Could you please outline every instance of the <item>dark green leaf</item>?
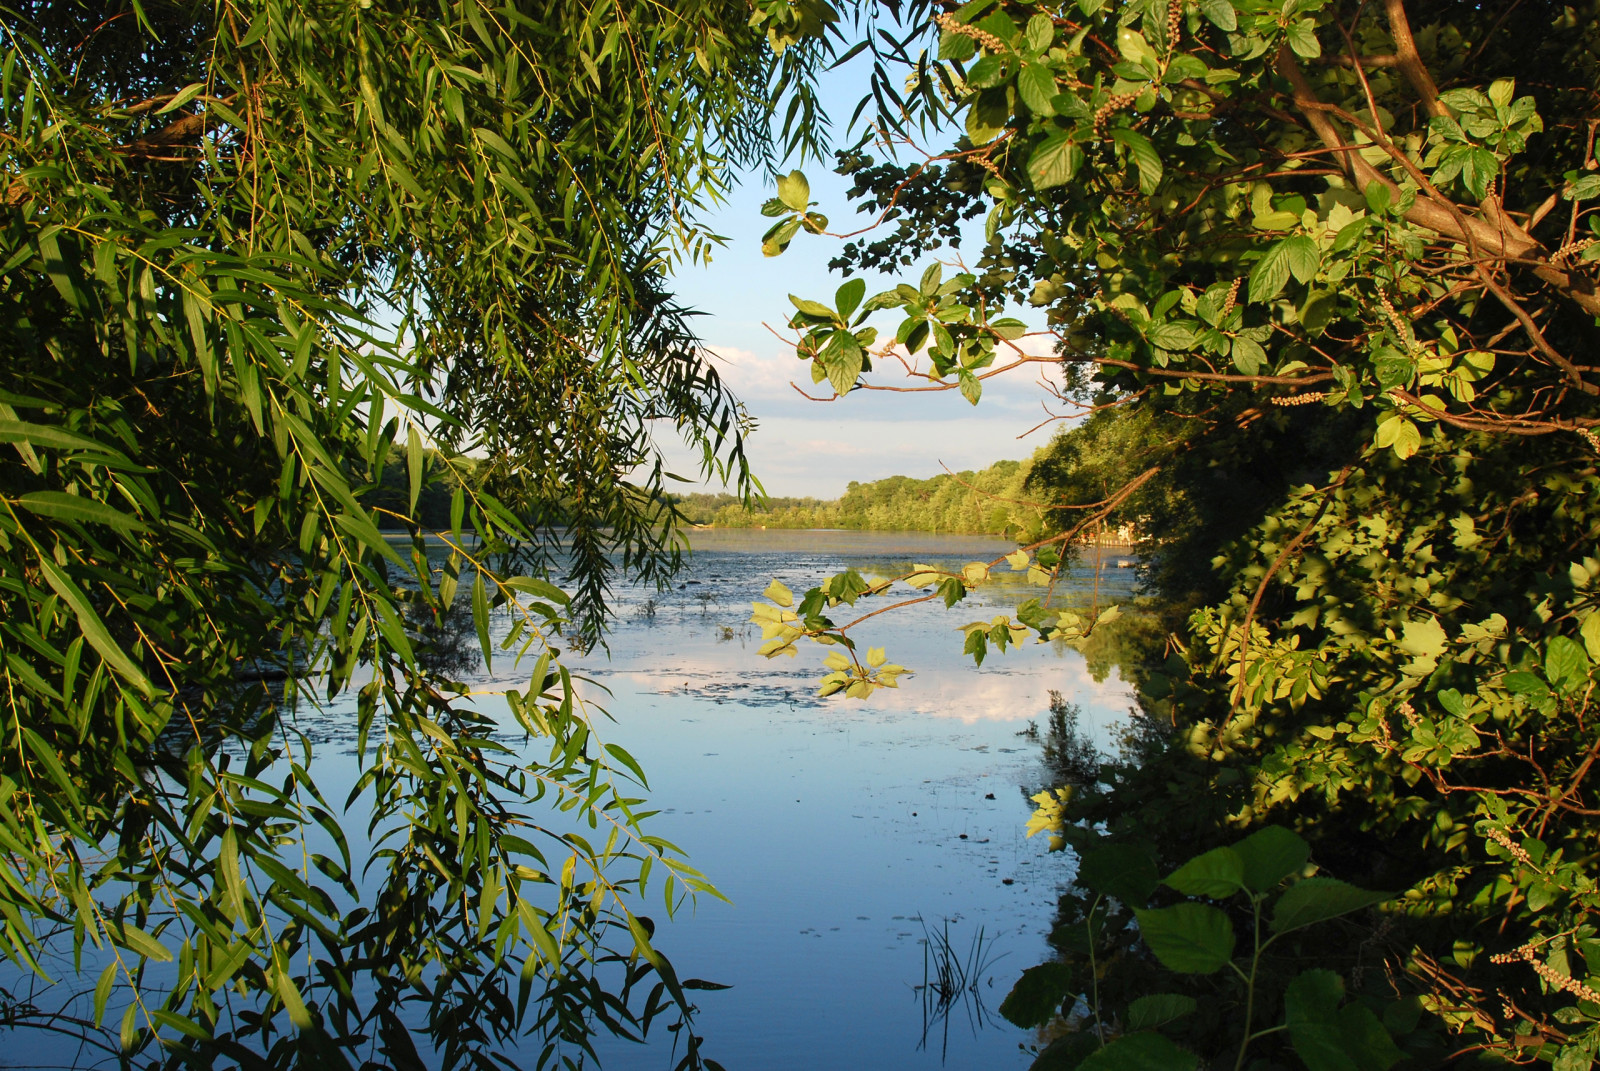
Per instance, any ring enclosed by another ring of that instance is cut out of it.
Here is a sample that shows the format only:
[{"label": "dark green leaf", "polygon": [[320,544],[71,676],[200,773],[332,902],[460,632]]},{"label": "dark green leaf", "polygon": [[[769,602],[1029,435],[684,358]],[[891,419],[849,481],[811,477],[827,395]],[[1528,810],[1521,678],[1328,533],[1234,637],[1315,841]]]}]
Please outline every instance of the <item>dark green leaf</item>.
[{"label": "dark green leaf", "polygon": [[1146,847],[1126,844],[1109,844],[1096,847],[1083,853],[1075,880],[1078,885],[1104,895],[1113,897],[1131,906],[1143,905],[1159,884],[1159,876],[1153,856]]},{"label": "dark green leaf", "polygon": [[1130,1031],[1151,1030],[1188,1016],[1195,1011],[1197,1004],[1192,997],[1176,994],[1154,994],[1138,998],[1129,1005],[1127,1015],[1127,1026]]},{"label": "dark green leaf", "polygon": [[1190,860],[1164,880],[1164,884],[1186,895],[1223,899],[1240,891],[1244,886],[1244,863],[1239,853],[1228,847],[1219,847]]},{"label": "dark green leaf", "polygon": [[1271,922],[1272,929],[1280,933],[1300,928],[1350,913],[1392,899],[1394,894],[1364,890],[1334,879],[1314,877],[1295,883],[1278,899]]},{"label": "dark green leaf", "polygon": [[1198,1057],[1178,1046],[1164,1035],[1156,1033],[1136,1033],[1120,1037],[1092,1054],[1079,1065],[1080,1071],[1194,1071],[1199,1065]]},{"label": "dark green leaf", "polygon": [[1163,965],[1179,973],[1210,974],[1222,969],[1231,961],[1235,943],[1235,935],[1231,921],[1225,913],[1210,905],[1187,902],[1164,908],[1135,911],[1142,938]]},{"label": "dark green leaf", "polygon": [[1281,881],[1302,871],[1309,861],[1311,848],[1304,839],[1294,832],[1279,826],[1266,826],[1232,847],[1243,863],[1243,884],[1253,892],[1266,892],[1277,886]]}]

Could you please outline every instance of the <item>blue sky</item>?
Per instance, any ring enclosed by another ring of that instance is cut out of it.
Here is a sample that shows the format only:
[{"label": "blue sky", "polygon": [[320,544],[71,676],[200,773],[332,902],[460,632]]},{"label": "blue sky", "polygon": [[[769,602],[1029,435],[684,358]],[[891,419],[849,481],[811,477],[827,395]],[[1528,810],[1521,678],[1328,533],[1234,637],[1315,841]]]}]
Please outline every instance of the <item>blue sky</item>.
[{"label": "blue sky", "polygon": [[[698,327],[725,377],[760,425],[746,445],[757,476],[771,495],[837,498],[850,480],[869,481],[897,474],[926,479],[945,470],[979,469],[1001,459],[1024,458],[1049,439],[1050,427],[1017,439],[1047,416],[1037,371],[1022,370],[987,381],[983,400],[974,408],[956,392],[909,394],[856,391],[843,400],[820,403],[806,400],[789,385],[795,381],[815,395],[830,392],[811,386],[808,366],[765,325],[781,332],[791,307],[787,294],[829,301],[843,278],[826,270],[841,244],[837,239],[801,234],[780,258],[762,257],[759,238],[772,221],[760,215],[760,206],[774,191],[758,176],[748,176],[725,205],[703,217],[709,227],[730,240],[708,266],[681,267],[674,285],[683,303],[704,313]],[[847,182],[817,163],[804,166],[817,205],[838,233],[863,225],[846,199]],[[847,71],[827,76],[823,97],[833,116],[848,118],[865,75],[859,60]],[[674,470],[686,476],[695,472],[686,449],[667,443]],[[868,295],[894,284],[888,277],[868,278]],[[869,378],[882,382],[896,381],[886,370]],[[959,252],[974,253],[979,243],[968,240]],[[926,262],[906,273],[914,283]],[[721,489],[694,485],[684,489]]]}]

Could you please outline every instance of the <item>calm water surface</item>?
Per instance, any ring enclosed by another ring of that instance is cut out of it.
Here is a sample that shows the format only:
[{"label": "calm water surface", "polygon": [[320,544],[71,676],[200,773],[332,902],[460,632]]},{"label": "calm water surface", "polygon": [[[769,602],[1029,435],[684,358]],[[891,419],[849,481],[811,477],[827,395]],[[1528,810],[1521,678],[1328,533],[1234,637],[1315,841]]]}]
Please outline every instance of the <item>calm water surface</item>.
[{"label": "calm water surface", "polygon": [[[990,618],[1038,592],[1010,576],[947,611],[938,601],[877,617],[857,641],[878,645],[917,674],[865,701],[815,698],[823,648],[771,661],[756,655],[761,633],[746,623],[751,601],[775,576],[798,594],[846,566],[885,575],[916,561],[951,567],[1008,553],[1015,544],[981,538],[868,533],[696,531],[691,567],[671,593],[625,592],[609,658],[596,655],[578,663],[610,691],[611,737],[640,759],[651,779],[652,799],[664,809],[654,829],[683,847],[733,903],[705,899],[657,934],[681,972],[734,987],[702,996],[697,1026],[709,1055],[732,1069],[901,1068],[1026,1068],[1028,1035],[993,1012],[1022,970],[1049,957],[1046,935],[1065,862],[1022,834],[1030,809],[1024,788],[1040,782],[1037,748],[1018,732],[1045,718],[1051,688],[1083,706],[1083,725],[1105,742],[1108,725],[1127,716],[1130,690],[1117,678],[1095,681],[1080,654],[1038,643],[990,657],[980,669],[961,655],[960,624]],[[982,930],[984,958],[977,997],[930,1021],[918,990],[925,977],[925,929],[943,933],[964,958]],[[667,1050],[613,1043],[602,1050],[609,1068],[668,1068]],[[1097,574],[1103,604],[1127,598],[1134,572],[1110,554]],[[1091,562],[1073,577],[1072,599],[1093,598],[1096,575]]]},{"label": "calm water surface", "polygon": [[[991,656],[980,669],[961,654],[961,624],[991,617],[1040,592],[1009,572],[950,611],[935,601],[881,616],[853,635],[916,673],[865,701],[815,697],[823,648],[771,661],[756,655],[761,633],[748,623],[751,601],[776,577],[798,594],[845,567],[887,576],[918,562],[951,567],[1008,553],[1015,545],[993,539],[872,533],[703,531],[692,533],[695,555],[670,592],[622,588],[610,649],[567,661],[592,681],[586,692],[615,719],[599,726],[602,739],[627,747],[649,774],[653,832],[676,842],[732,903],[704,897],[668,922],[658,899],[644,909],[658,919],[657,943],[681,973],[732,987],[700,994],[696,1028],[708,1054],[731,1071],[842,1069],[1026,1068],[1028,1034],[999,1019],[995,1010],[1023,969],[1047,959],[1046,933],[1068,862],[1022,834],[1030,809],[1025,795],[1042,781],[1036,745],[1018,732],[1044,720],[1052,688],[1083,707],[1082,725],[1106,745],[1109,725],[1127,715],[1132,698],[1120,679],[1094,680],[1081,656],[1061,646],[1034,644]],[[312,772],[328,799],[341,799],[354,781],[352,702],[342,699],[299,726],[318,740]],[[962,960],[980,950],[976,995],[930,1017],[924,991],[928,932],[945,935]],[[40,1031],[6,1031],[0,1067],[112,1066],[106,1059]],[[1079,567],[1063,595],[1072,602],[1109,604],[1129,597],[1134,572],[1125,553]],[[605,1068],[666,1070],[675,1063],[670,1034],[658,1028],[647,1046],[605,1039],[599,1045]],[[484,689],[525,684],[526,669],[501,658],[474,682]],[[512,724],[502,700],[488,695],[479,701]]]}]

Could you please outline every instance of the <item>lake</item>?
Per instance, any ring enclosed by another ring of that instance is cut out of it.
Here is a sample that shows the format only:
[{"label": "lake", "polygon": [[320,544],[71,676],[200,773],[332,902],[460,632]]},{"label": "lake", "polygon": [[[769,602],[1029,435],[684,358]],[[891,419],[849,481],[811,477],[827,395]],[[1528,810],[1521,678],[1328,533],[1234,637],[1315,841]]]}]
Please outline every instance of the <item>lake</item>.
[{"label": "lake", "polygon": [[[705,1053],[729,1070],[1027,1068],[1031,1035],[999,1019],[996,1009],[1021,971],[1050,957],[1045,937],[1071,862],[1024,836],[1030,794],[1045,780],[1029,725],[1045,723],[1051,689],[1081,707],[1083,728],[1105,748],[1134,700],[1114,671],[1097,681],[1082,656],[1060,644],[1034,644],[991,655],[980,668],[961,654],[963,623],[988,619],[1043,591],[1007,570],[951,610],[934,601],[883,615],[851,634],[864,646],[880,646],[915,674],[863,701],[815,696],[824,650],[811,644],[795,658],[762,659],[749,605],[775,577],[798,594],[848,566],[870,575],[894,575],[919,562],[952,569],[1013,551],[1015,544],[990,538],[847,532],[693,531],[693,558],[668,592],[619,586],[609,649],[567,659],[588,695],[611,713],[599,735],[636,755],[650,779],[650,802],[662,811],[647,828],[678,844],[731,902],[703,896],[669,922],[657,898],[643,908],[659,925],[655,940],[682,975],[732,987],[696,994]],[[352,701],[340,698],[319,712],[302,711],[296,724],[318,743],[312,771],[328,799],[342,799],[354,779]],[[1070,604],[1126,602],[1135,584],[1131,555],[1124,551],[1082,563],[1056,594]],[[0,1067],[113,1066],[115,1062],[35,1029],[6,1031]],[[646,1046],[603,1037],[597,1045],[607,1069],[665,1071],[675,1063],[671,1036],[658,1024]],[[942,1008],[924,986],[942,941],[969,974],[973,990]],[[475,690],[526,684],[526,670],[504,657],[468,676]],[[501,698],[485,694],[476,701],[513,724]],[[67,1001],[86,1015],[86,991]],[[831,614],[840,623],[857,616],[842,606]],[[358,842],[359,818],[345,823]]]},{"label": "lake", "polygon": [[[1052,688],[1083,707],[1083,727],[1108,747],[1107,727],[1126,716],[1133,699],[1121,679],[1094,680],[1082,656],[1062,646],[1035,643],[990,656],[979,669],[961,654],[960,624],[991,617],[1041,591],[1008,574],[949,611],[936,601],[877,617],[857,642],[887,646],[890,659],[917,671],[896,690],[879,690],[867,701],[815,697],[823,648],[772,661],[759,657],[760,631],[745,624],[752,600],[776,577],[798,594],[845,567],[887,576],[917,561],[952,567],[1009,553],[1015,545],[994,539],[878,533],[694,531],[692,564],[670,593],[623,591],[609,657],[591,656],[576,663],[610,691],[611,735],[642,761],[661,814],[654,830],[680,845],[733,903],[702,898],[694,913],[662,926],[657,941],[684,974],[733,986],[703,995],[697,1025],[709,1055],[733,1069],[911,1068],[1027,1068],[1029,1035],[1000,1019],[994,1011],[1022,970],[1049,957],[1045,937],[1068,862],[1024,835],[1028,795],[1043,779],[1036,745],[1019,733],[1044,720]],[[926,933],[944,934],[964,962],[983,933],[978,993],[942,1017],[924,1014]],[[1075,570],[1066,599],[1110,603],[1130,595],[1134,571],[1125,552]],[[670,1068],[666,1053],[613,1042],[602,1047],[607,1067]]]}]

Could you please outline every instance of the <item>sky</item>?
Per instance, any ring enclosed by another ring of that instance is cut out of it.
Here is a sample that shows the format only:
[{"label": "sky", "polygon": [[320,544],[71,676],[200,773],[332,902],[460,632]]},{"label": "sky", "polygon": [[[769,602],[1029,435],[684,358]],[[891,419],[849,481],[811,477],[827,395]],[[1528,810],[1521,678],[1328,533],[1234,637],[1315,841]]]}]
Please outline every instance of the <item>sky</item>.
[{"label": "sky", "polygon": [[[982,401],[974,408],[956,392],[907,394],[857,391],[843,399],[817,403],[801,396],[791,384],[797,383],[815,396],[832,393],[811,384],[809,367],[778,337],[792,308],[787,294],[830,302],[843,277],[826,270],[842,241],[801,233],[781,257],[763,258],[759,239],[772,221],[760,215],[760,205],[775,194],[769,180],[748,174],[726,203],[700,217],[729,243],[706,265],[684,265],[673,282],[681,303],[704,313],[696,325],[724,377],[759,425],[746,443],[753,470],[769,495],[836,498],[851,480],[865,482],[895,475],[927,478],[949,470],[981,469],[1001,459],[1022,459],[1047,442],[1056,424],[1018,439],[1050,414],[1042,407],[1048,396],[1038,382],[1037,365],[986,381]],[[865,224],[845,198],[848,182],[814,161],[804,166],[814,199],[836,233],[855,229]],[[844,72],[827,76],[822,99],[832,115],[848,118],[864,79],[860,60]],[[670,430],[661,439],[671,470],[685,476],[697,474],[689,450],[669,440]],[[868,277],[868,296],[899,280]],[[868,376],[871,381],[905,383],[886,371]],[[931,258],[905,273],[914,284]],[[692,483],[681,490],[723,490],[720,486]],[[963,241],[961,252],[976,251],[978,241]],[[1009,312],[1033,320],[1027,309]],[[881,321],[893,331],[897,318]]]}]

